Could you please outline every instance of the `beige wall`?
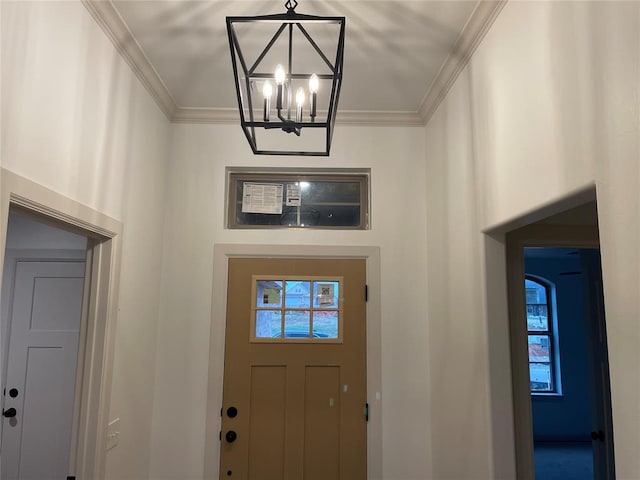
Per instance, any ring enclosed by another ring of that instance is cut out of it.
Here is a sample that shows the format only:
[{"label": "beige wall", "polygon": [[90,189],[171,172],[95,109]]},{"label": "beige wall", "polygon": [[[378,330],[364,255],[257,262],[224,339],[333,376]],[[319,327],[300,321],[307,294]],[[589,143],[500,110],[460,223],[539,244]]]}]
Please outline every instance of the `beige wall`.
[{"label": "beige wall", "polygon": [[[503,285],[496,264],[496,242],[480,233],[532,212],[595,183],[597,187],[608,328],[616,454],[617,478],[630,479],[640,478],[640,381],[636,373],[640,365],[640,330],[638,301],[640,205],[639,186],[640,154],[640,4],[636,2],[509,2],[427,127],[427,204],[429,303],[431,386],[432,403],[433,479],[514,478],[510,420],[508,365],[495,359],[508,357],[507,325],[484,311],[496,309],[482,298],[499,298]],[[450,376],[441,374],[443,367],[462,382],[451,385]]]},{"label": "beige wall", "polygon": [[107,477],[117,479],[148,479],[158,306],[165,172],[169,123],[82,4],[71,2],[1,2],[2,30],[2,113],[1,166],[6,169],[121,221],[123,225],[122,260],[114,373],[110,418],[121,417],[120,446],[109,452],[107,459]]}]

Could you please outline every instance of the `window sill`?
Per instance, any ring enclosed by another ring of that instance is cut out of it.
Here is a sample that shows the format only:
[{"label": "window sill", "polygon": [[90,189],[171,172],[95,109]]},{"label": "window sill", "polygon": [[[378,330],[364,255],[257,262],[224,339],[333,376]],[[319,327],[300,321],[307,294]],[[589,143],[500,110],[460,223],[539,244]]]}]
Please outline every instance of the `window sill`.
[{"label": "window sill", "polygon": [[552,392],[531,392],[531,395],[536,397],[545,398],[560,398],[564,396],[562,393]]}]

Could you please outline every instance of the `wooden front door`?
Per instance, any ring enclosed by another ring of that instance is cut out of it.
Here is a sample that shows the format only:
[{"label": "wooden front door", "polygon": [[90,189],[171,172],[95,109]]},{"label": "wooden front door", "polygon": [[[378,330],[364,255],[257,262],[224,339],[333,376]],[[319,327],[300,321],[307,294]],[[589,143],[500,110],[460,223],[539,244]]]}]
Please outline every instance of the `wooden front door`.
[{"label": "wooden front door", "polygon": [[221,443],[220,478],[251,480],[366,480],[366,386],[365,261],[357,259],[282,259],[234,258],[229,260],[228,296]]}]

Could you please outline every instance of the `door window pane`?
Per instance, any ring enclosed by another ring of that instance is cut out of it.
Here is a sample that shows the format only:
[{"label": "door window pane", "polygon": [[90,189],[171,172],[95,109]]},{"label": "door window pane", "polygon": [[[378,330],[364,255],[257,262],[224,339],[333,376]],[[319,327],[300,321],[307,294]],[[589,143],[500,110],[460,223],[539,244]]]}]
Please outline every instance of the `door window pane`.
[{"label": "door window pane", "polygon": [[290,311],[285,311],[285,323],[284,338],[310,338],[310,311],[288,310]]},{"label": "door window pane", "polygon": [[294,281],[287,280],[285,283],[285,308],[310,308],[311,304],[311,282],[307,281]]},{"label": "door window pane", "polygon": [[256,302],[257,300],[256,307],[262,307],[281,308],[282,304],[282,281],[263,280],[259,280],[256,285],[257,297]]},{"label": "door window pane", "polygon": [[255,324],[256,328],[255,335],[256,338],[266,338],[281,337],[282,317],[282,310],[258,310],[256,313],[256,320]]},{"label": "door window pane", "polygon": [[327,282],[314,281],[313,297],[314,301],[313,306],[315,308],[330,309],[328,308],[334,309],[338,308],[339,302],[339,282],[333,282],[325,281]]},{"label": "door window pane", "polygon": [[335,311],[313,311],[313,336],[317,338],[338,338],[338,320],[339,312]]}]

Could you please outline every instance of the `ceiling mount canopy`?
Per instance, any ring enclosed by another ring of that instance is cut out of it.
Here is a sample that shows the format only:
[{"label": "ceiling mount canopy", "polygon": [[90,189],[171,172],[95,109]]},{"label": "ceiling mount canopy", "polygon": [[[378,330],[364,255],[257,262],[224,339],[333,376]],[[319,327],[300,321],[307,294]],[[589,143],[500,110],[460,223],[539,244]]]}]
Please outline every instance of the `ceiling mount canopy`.
[{"label": "ceiling mount canopy", "polygon": [[241,125],[254,154],[321,156],[329,156],[342,79],[345,29],[345,17],[323,17],[296,13],[297,1],[288,0],[285,4],[287,12],[280,14],[246,17],[227,17],[226,19]]}]

